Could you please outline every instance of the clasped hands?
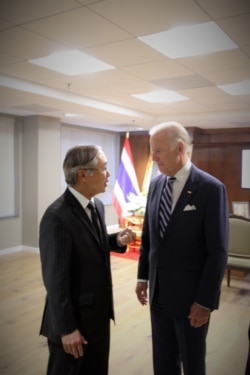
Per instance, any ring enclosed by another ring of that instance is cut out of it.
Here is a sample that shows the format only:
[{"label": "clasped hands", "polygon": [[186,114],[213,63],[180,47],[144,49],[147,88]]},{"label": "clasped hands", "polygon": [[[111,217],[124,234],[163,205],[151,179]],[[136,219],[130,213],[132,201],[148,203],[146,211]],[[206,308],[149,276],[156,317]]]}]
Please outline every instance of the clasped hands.
[{"label": "clasped hands", "polygon": [[118,233],[117,236],[116,241],[117,239],[117,244],[120,246],[124,246],[129,244],[134,241],[136,237],[136,233],[131,230],[133,229],[129,228],[126,228]]}]

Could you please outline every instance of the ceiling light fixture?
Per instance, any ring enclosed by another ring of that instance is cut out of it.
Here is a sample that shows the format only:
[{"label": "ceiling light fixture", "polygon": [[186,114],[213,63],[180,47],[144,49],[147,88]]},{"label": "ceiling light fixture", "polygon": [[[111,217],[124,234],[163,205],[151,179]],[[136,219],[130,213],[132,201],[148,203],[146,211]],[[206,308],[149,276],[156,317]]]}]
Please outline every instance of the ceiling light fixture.
[{"label": "ceiling light fixture", "polygon": [[172,59],[177,58],[201,55],[238,48],[238,47],[215,22],[208,22],[194,25],[186,25],[175,27],[166,31],[140,37],[138,39],[163,54]]},{"label": "ceiling light fixture", "polygon": [[140,94],[135,94],[131,95],[131,96],[139,99],[145,101],[152,103],[168,103],[181,101],[188,100],[188,98],[177,93],[173,91],[167,90],[157,90],[148,93]]},{"label": "ceiling light fixture", "polygon": [[218,85],[217,87],[229,94],[233,96],[242,95],[250,95],[250,80],[246,80],[240,82],[222,85]]},{"label": "ceiling light fixture", "polygon": [[[60,52],[44,57],[36,59],[29,60],[30,63],[38,65],[58,72],[64,74],[71,76],[83,74],[89,74],[97,72],[106,70],[115,69],[115,67],[93,57],[79,51],[74,50],[72,51],[68,51]],[[67,87],[70,89],[70,86]]]}]

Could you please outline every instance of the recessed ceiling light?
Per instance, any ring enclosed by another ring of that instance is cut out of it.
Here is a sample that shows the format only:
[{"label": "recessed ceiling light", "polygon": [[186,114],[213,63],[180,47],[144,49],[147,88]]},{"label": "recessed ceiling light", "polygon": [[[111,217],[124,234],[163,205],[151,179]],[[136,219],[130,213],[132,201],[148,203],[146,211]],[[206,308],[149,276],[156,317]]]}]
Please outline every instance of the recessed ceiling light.
[{"label": "recessed ceiling light", "polygon": [[29,60],[29,62],[61,73],[71,76],[83,74],[88,74],[96,72],[105,70],[114,69],[115,67],[99,60],[93,57],[79,51],[73,50],[75,51],[68,51],[56,53],[42,58],[35,59]]},{"label": "recessed ceiling light", "polygon": [[148,93],[140,94],[135,94],[131,95],[131,96],[139,99],[145,101],[152,103],[167,103],[188,100],[188,98],[186,97],[169,90],[157,90]]},{"label": "recessed ceiling light", "polygon": [[62,116],[72,118],[70,117],[74,118],[72,117],[78,117],[82,115],[71,113],[66,113]]},{"label": "recessed ceiling light", "polygon": [[229,94],[234,96],[241,95],[250,95],[250,80],[247,80],[236,83],[222,85],[218,85],[218,89],[219,88]]},{"label": "recessed ceiling light", "polygon": [[166,31],[140,37],[138,39],[153,48],[162,53],[170,58],[178,58],[212,53],[227,50],[239,48],[215,22],[207,22],[202,24],[190,25],[186,25],[175,27]]}]

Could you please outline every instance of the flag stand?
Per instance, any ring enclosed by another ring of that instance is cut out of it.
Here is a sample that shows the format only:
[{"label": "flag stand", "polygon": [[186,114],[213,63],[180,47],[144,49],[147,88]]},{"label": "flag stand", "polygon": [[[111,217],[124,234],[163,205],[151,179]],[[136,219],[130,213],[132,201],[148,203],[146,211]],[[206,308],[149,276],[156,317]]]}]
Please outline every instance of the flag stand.
[{"label": "flag stand", "polygon": [[140,249],[141,241],[141,236],[143,223],[144,217],[143,215],[133,215],[135,216],[130,216],[126,217],[126,227],[129,227],[135,232],[136,236],[135,240],[130,244],[128,246],[128,250],[126,251],[139,253]]}]

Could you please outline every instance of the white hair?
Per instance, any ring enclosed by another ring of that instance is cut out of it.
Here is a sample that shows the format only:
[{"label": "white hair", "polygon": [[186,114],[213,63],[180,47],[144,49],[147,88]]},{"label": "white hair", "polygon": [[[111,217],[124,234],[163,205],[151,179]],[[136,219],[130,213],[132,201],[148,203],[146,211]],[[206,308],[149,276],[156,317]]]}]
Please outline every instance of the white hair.
[{"label": "white hair", "polygon": [[164,122],[156,125],[150,129],[149,134],[151,136],[159,132],[162,132],[166,134],[169,142],[170,142],[170,145],[171,149],[175,148],[179,141],[183,141],[184,145],[185,145],[186,151],[191,157],[192,149],[192,141],[190,136],[188,132],[183,125],[175,121],[167,121],[169,122]]}]

